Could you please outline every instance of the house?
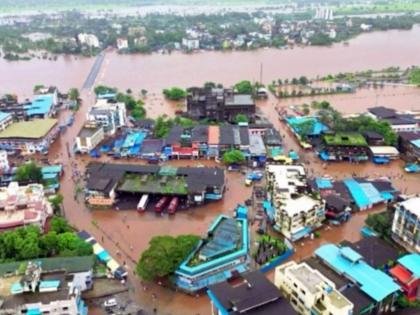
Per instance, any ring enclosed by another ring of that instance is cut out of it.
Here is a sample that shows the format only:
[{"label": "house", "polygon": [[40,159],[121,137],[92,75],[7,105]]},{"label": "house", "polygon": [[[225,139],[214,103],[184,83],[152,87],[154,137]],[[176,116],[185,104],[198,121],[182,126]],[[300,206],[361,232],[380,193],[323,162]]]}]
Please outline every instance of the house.
[{"label": "house", "polygon": [[206,119],[224,122],[233,122],[235,118],[238,114],[242,114],[246,116],[249,121],[253,121],[255,116],[256,106],[252,96],[247,94],[235,94],[232,89],[213,88],[209,89],[205,88],[192,88],[187,96],[187,112],[190,117],[196,120]]},{"label": "house", "polygon": [[199,39],[191,38],[182,38],[182,47],[187,50],[196,50],[200,48],[200,43]]},{"label": "house", "polygon": [[76,138],[75,148],[76,152],[81,153],[89,153],[99,145],[99,143],[103,141],[104,137],[104,131],[103,127],[95,123],[90,123],[82,127],[78,134]]},{"label": "house", "polygon": [[300,165],[286,166],[288,165],[272,165],[270,164],[266,166],[266,174],[267,186],[269,187],[268,196],[275,210],[275,222],[274,229],[278,231],[293,242],[307,236],[315,229],[320,227],[325,217],[325,208],[324,203],[320,200],[316,199],[310,195],[310,189],[306,177],[306,173],[304,167]]},{"label": "house", "polygon": [[399,158],[399,153],[398,149],[392,146],[370,146],[369,149],[371,153],[372,157],[384,157],[390,159],[395,159]]},{"label": "house", "polygon": [[9,125],[13,123],[13,116],[9,113],[4,112],[0,112],[0,131],[2,131],[6,129]]},{"label": "house", "polygon": [[99,48],[100,44],[98,39],[95,35],[91,34],[83,33],[79,33],[77,36],[77,38],[79,42],[81,45],[85,45],[90,47]]},{"label": "house", "polygon": [[9,164],[7,151],[3,150],[0,150],[0,174],[3,174],[8,172],[9,170]]},{"label": "house", "polygon": [[418,161],[420,158],[420,132],[400,132],[399,135],[398,143],[398,147],[400,151],[404,156],[407,160],[414,161]]},{"label": "house", "polygon": [[99,125],[103,127],[105,134],[110,135],[114,135],[117,130],[127,125],[126,108],[125,104],[121,102],[117,102],[111,99],[98,99],[96,104],[91,108],[87,115],[87,120],[95,122]]},{"label": "house", "polygon": [[401,288],[392,278],[382,271],[371,266],[365,261],[363,256],[351,248],[346,246],[340,247],[333,244],[324,244],[315,250],[315,256],[324,264],[338,274],[343,276],[348,279],[349,284],[352,283],[354,288],[361,291],[375,302],[368,310],[372,313],[385,313],[393,309],[396,299],[400,292]]},{"label": "house", "polygon": [[312,268],[304,262],[298,264],[293,260],[276,268],[275,275],[275,285],[282,291],[284,295],[290,299],[291,304],[296,311],[303,315],[322,314],[346,315],[353,313],[353,303],[346,298],[341,292],[337,290],[334,283],[317,270]]},{"label": "house", "polygon": [[216,125],[210,125],[208,128],[208,146],[207,157],[210,158],[218,158],[220,153],[220,147],[219,149],[220,139],[220,127]]},{"label": "house", "polygon": [[52,208],[44,193],[44,187],[40,184],[29,184],[21,187],[17,182],[12,182],[6,187],[0,187],[0,228],[1,230],[14,228],[31,224],[38,225],[42,231],[48,217],[52,216],[53,212]]},{"label": "house", "polygon": [[259,271],[253,271],[241,275],[237,278],[230,281],[225,281],[217,284],[211,285],[207,291],[211,304],[211,315],[236,315],[240,314],[255,315],[261,314],[270,315],[279,314],[280,309],[282,315],[297,315],[298,313],[294,310],[286,299],[282,295],[275,285],[265,277],[265,275]]},{"label": "house", "polygon": [[414,197],[398,203],[395,207],[395,211],[392,226],[392,236],[393,240],[411,252],[420,253],[420,197]]},{"label": "house", "polygon": [[198,156],[201,157],[206,157],[207,155],[208,150],[209,130],[209,126],[205,125],[198,125],[194,127],[193,127],[191,131],[191,140],[192,146],[194,150],[198,150]]},{"label": "house", "polygon": [[335,193],[332,193],[327,195],[325,198],[326,217],[331,220],[338,221],[338,222],[347,221],[350,215],[351,208],[350,206],[350,202],[346,199]]},{"label": "house", "polygon": [[124,50],[128,49],[129,45],[128,47],[128,40],[124,38],[117,38],[116,43],[118,51],[119,50]]},{"label": "house", "polygon": [[377,106],[379,107],[368,108],[368,115],[373,118],[379,120],[384,120],[389,122],[392,129],[396,132],[418,131],[419,127],[418,120],[414,115],[410,114],[400,113],[393,109],[381,106]]},{"label": "house", "polygon": [[334,134],[324,134],[322,138],[322,143],[319,155],[322,160],[331,161],[341,161],[358,162],[367,161],[369,158],[369,150],[368,145],[364,137],[360,133],[344,132],[338,132]]},{"label": "house", "polygon": [[363,136],[364,136],[367,142],[370,146],[379,146],[384,145],[384,137],[380,134],[376,132],[372,131],[367,131],[363,132]]},{"label": "house", "polygon": [[32,101],[24,105],[24,108],[26,112],[26,116],[29,118],[46,118],[51,117],[54,111],[54,95],[52,94],[47,94],[43,95],[39,95],[35,97]]},{"label": "house", "polygon": [[0,111],[6,113],[10,113],[14,119],[18,120],[22,120],[25,119],[26,115],[26,111],[24,109],[24,105],[23,103],[19,103],[17,97],[13,95],[7,95],[1,98],[0,99]]},{"label": "house", "polygon": [[162,150],[164,146],[164,140],[160,139],[145,139],[142,144],[141,147],[139,155],[140,158],[148,160],[160,159]]},{"label": "house", "polygon": [[50,145],[55,139],[59,133],[59,129],[57,123],[57,119],[48,118],[46,119],[37,119],[30,121],[21,121],[12,124],[4,130],[0,132],[0,149],[9,150],[14,150],[18,151],[22,154],[25,155],[37,153],[47,153]]},{"label": "house", "polygon": [[192,294],[204,289],[208,288],[212,285],[233,278],[236,274],[240,274],[249,270],[249,265],[250,261],[249,250],[248,223],[246,219],[232,218],[221,214],[212,224],[208,230],[207,235],[197,246],[188,257],[178,268],[175,272],[175,284],[177,288],[185,292]]},{"label": "house", "polygon": [[397,265],[390,269],[389,272],[394,278],[401,286],[405,295],[409,301],[413,301],[420,300],[420,254],[408,254],[398,259]]}]

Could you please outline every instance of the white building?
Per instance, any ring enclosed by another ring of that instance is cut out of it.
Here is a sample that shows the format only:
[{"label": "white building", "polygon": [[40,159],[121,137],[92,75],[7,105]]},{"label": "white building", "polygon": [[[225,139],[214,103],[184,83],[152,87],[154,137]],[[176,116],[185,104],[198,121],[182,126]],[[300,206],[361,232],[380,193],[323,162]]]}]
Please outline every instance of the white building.
[{"label": "white building", "polygon": [[76,138],[76,151],[82,153],[88,153],[97,147],[104,138],[104,131],[103,127],[96,124],[88,124],[83,126],[79,132]]},{"label": "white building", "polygon": [[124,103],[120,102],[115,102],[111,100],[99,99],[95,105],[90,110],[87,115],[87,120],[93,122],[94,122],[103,127],[105,134],[112,135],[120,128],[126,126],[127,120],[126,107]]},{"label": "white building", "polygon": [[99,48],[100,44],[98,39],[95,35],[91,34],[84,33],[80,33],[77,37],[79,42],[83,45],[86,45],[90,47]]},{"label": "white building", "polygon": [[316,8],[315,15],[314,19],[332,20],[333,20],[333,11],[331,8],[325,7],[318,7],[320,8]]},{"label": "white building", "polygon": [[119,50],[123,50],[128,49],[129,45],[128,47],[128,40],[124,38],[117,38],[116,42],[117,46],[118,51]]},{"label": "white building", "polygon": [[5,130],[9,125],[13,123],[13,117],[11,113],[1,112],[0,113],[0,131]]},{"label": "white building", "polygon": [[285,296],[289,298],[292,306],[298,313],[304,315],[321,314],[348,315],[353,313],[354,305],[343,295],[335,288],[335,284],[323,275],[317,270],[313,269],[305,263],[297,264],[294,260],[276,268],[275,275],[275,285],[283,292]]},{"label": "white building", "polygon": [[372,29],[372,25],[363,23],[360,25],[361,30],[364,31],[370,31]]},{"label": "white building", "polygon": [[266,165],[266,176],[269,189],[268,196],[275,210],[275,224],[274,228],[292,241],[295,241],[310,234],[315,229],[321,226],[322,222],[325,218],[325,204],[320,200],[316,199],[309,195],[308,186],[304,167],[300,165],[295,165],[291,166],[285,165]]},{"label": "white building", "polygon": [[9,169],[9,165],[7,152],[5,150],[1,150],[0,153],[0,174],[8,171]]},{"label": "white building", "polygon": [[392,238],[398,243],[407,249],[408,251],[413,252],[420,253],[420,197],[414,197],[396,205],[392,227]]},{"label": "white building", "polygon": [[200,43],[198,39],[194,39],[184,38],[182,40],[182,44],[183,48],[187,49],[188,50],[196,50],[200,48]]}]

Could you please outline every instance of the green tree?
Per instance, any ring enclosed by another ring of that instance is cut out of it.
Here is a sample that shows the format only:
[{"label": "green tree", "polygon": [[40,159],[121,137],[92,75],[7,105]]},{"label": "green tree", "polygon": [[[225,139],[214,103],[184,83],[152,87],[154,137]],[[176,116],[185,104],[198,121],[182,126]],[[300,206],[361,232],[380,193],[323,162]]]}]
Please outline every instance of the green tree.
[{"label": "green tree", "polygon": [[420,68],[418,67],[416,67],[410,71],[409,78],[409,82],[412,84],[419,85],[420,87]]},{"label": "green tree", "polygon": [[236,124],[243,123],[247,123],[249,122],[248,117],[244,114],[237,114],[234,119],[234,121]]},{"label": "green tree", "polygon": [[63,200],[64,198],[62,194],[59,193],[53,196],[54,197],[49,198],[49,200],[53,208],[55,213],[60,213],[61,209],[61,204],[62,206]]},{"label": "green tree", "polygon": [[228,151],[223,154],[223,162],[228,165],[237,164],[241,164],[245,161],[245,157],[242,151],[234,149]]},{"label": "green tree", "polygon": [[62,217],[55,216],[51,219],[50,224],[50,231],[53,231],[57,233],[58,234],[66,233],[67,232],[71,232],[72,230],[71,226],[68,224],[67,220]]},{"label": "green tree", "polygon": [[78,101],[78,100],[80,96],[79,90],[76,88],[71,88],[69,91],[69,99],[73,101]]},{"label": "green tree", "polygon": [[98,95],[110,93],[116,93],[117,91],[117,89],[115,88],[103,85],[98,85],[100,86],[96,86],[94,90],[95,94]]},{"label": "green tree", "polygon": [[49,232],[41,237],[40,241],[40,245],[43,251],[44,251],[44,255],[48,257],[56,255],[59,251],[58,244],[58,234],[54,231],[49,231]]},{"label": "green tree", "polygon": [[43,84],[38,84],[34,86],[33,91],[34,93],[38,93],[41,89],[45,87]]},{"label": "green tree", "polygon": [[315,124],[315,121],[312,119],[307,119],[309,120],[305,120],[295,125],[297,132],[302,139],[307,139],[313,132]]},{"label": "green tree", "polygon": [[146,89],[141,89],[141,92],[140,92],[143,98],[145,98],[148,92]]},{"label": "green tree", "polygon": [[32,181],[39,182],[43,179],[41,168],[33,161],[30,162],[19,166],[16,172],[15,179],[18,181]]},{"label": "green tree", "polygon": [[163,138],[167,136],[170,130],[170,129],[173,125],[173,120],[165,117],[164,116],[160,116],[156,119],[155,123],[154,132],[154,136],[158,138]]},{"label": "green tree", "polygon": [[299,84],[303,85],[307,85],[309,82],[308,78],[304,76],[301,76],[299,79]]},{"label": "green tree", "polygon": [[252,94],[253,92],[253,87],[250,81],[246,80],[244,80],[239,82],[234,85],[234,89],[240,94]]},{"label": "green tree", "polygon": [[126,91],[127,94],[132,94],[132,89],[128,88]]},{"label": "green tree", "polygon": [[185,98],[187,94],[187,93],[184,89],[177,87],[171,87],[173,88],[165,89],[164,88],[163,93],[166,98],[170,100],[180,100]]},{"label": "green tree", "polygon": [[384,237],[391,237],[392,219],[391,214],[388,212],[381,212],[383,213],[369,214],[366,220],[364,222],[381,236]]},{"label": "green tree", "polygon": [[83,256],[92,254],[92,249],[91,245],[80,239],[75,233],[71,232],[66,232],[58,235],[58,248],[60,256]]},{"label": "green tree", "polygon": [[136,267],[136,271],[139,276],[145,280],[149,281],[157,278],[171,276],[179,266],[188,256],[197,245],[199,241],[199,237],[194,235],[182,235],[177,237],[167,236],[161,236],[153,237],[149,243],[149,248],[144,251],[141,256]]}]

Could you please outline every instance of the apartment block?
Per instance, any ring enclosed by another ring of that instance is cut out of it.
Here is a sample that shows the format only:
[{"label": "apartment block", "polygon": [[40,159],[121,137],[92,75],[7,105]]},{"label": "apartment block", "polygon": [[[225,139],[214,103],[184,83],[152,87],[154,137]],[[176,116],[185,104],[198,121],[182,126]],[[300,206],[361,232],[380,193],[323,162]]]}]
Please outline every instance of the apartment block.
[{"label": "apartment block", "polygon": [[420,197],[415,197],[404,201],[396,205],[396,207],[392,227],[392,238],[398,243],[409,251],[411,252],[420,253]]}]

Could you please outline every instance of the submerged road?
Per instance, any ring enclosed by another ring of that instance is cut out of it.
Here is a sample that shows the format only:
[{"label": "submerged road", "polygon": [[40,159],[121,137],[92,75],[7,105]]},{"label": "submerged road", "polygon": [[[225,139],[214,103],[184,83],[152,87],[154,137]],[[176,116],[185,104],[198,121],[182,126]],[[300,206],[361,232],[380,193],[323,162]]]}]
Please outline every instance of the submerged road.
[{"label": "submerged road", "polygon": [[105,52],[103,50],[96,58],[96,59],[84,83],[82,88],[85,89],[91,89],[93,86],[96,80],[98,74],[100,70],[104,60],[105,56]]}]

